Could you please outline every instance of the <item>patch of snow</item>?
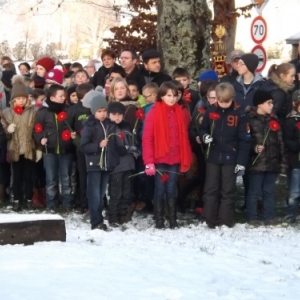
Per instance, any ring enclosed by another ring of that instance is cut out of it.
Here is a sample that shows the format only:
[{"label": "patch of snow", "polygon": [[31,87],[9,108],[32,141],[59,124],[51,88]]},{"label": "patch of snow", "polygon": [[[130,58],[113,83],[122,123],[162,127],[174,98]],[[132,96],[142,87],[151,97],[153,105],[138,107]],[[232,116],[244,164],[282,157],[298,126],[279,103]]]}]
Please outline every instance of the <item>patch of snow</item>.
[{"label": "patch of snow", "polygon": [[9,223],[28,222],[32,221],[51,220],[63,220],[63,219],[60,215],[48,214],[15,214],[9,213],[11,214],[0,214],[0,223]]}]

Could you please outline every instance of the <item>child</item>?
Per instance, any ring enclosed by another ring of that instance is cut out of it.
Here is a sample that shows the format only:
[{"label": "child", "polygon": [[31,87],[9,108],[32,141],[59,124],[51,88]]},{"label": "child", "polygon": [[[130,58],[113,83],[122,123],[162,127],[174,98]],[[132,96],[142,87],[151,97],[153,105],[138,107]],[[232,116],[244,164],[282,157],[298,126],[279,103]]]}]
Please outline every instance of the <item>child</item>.
[{"label": "child", "polygon": [[140,107],[144,107],[146,104],[145,100],[142,95],[139,94],[138,84],[133,81],[127,81],[128,86],[130,91],[130,96],[133,100],[138,102],[138,104]]},{"label": "child", "polygon": [[33,76],[33,79],[35,84],[35,88],[44,88],[46,81],[45,83],[45,79],[46,73],[53,69],[55,64],[53,60],[49,57],[43,57],[36,62],[36,72]]},{"label": "child", "polygon": [[86,157],[87,175],[87,196],[90,215],[91,229],[96,229],[107,230],[106,224],[104,224],[102,212],[103,208],[103,198],[105,194],[109,177],[109,172],[113,171],[115,167],[119,164],[119,154],[116,147],[117,137],[110,134],[115,134],[116,130],[116,125],[111,122],[107,117],[107,108],[108,106],[105,97],[102,95],[97,95],[92,98],[90,105],[92,114],[88,119],[84,126],[81,138],[81,148]]},{"label": "child", "polygon": [[120,161],[111,174],[109,180],[109,194],[110,196],[108,213],[110,226],[114,226],[115,227],[126,222],[130,221],[131,216],[130,212],[130,208],[132,201],[132,180],[129,178],[135,168],[135,162],[133,154],[138,154],[135,147],[132,147],[130,128],[128,123],[123,120],[123,117],[125,112],[125,108],[123,104],[119,102],[111,102],[108,106],[109,119],[117,125],[117,134],[123,133],[124,137],[123,141],[118,138],[118,147],[124,150],[120,157]]},{"label": "child", "polygon": [[[189,143],[187,127],[184,121],[183,110],[177,102],[178,91],[175,85],[170,82],[166,82],[161,85],[158,94],[158,99],[150,111],[146,118],[144,131],[142,139],[143,153],[143,159],[146,166],[145,171],[147,175],[151,176],[155,175],[154,209],[155,213],[156,228],[160,229],[164,227],[163,211],[164,197],[166,193],[166,202],[168,207],[170,228],[178,227],[176,219],[176,185],[178,172],[187,172],[190,167],[192,160],[191,148]],[[166,172],[163,178],[160,174]]]},{"label": "child", "polygon": [[43,89],[39,89],[37,88],[35,89],[34,90],[34,94],[33,96],[35,100],[35,106],[38,107],[38,108],[43,106],[44,99],[45,101],[46,99],[46,93]]},{"label": "child", "polygon": [[21,209],[21,205],[24,208],[29,208],[31,201],[33,190],[33,184],[32,175],[34,163],[37,158],[34,141],[32,135],[34,121],[36,110],[34,106],[32,106],[28,98],[28,95],[23,77],[20,75],[15,75],[12,80],[12,91],[10,103],[11,107],[4,109],[1,121],[7,136],[8,141],[7,146],[7,162],[12,163],[13,179],[13,194],[14,196],[13,209],[17,211]]},{"label": "child", "polygon": [[290,223],[294,223],[296,219],[299,205],[300,189],[300,150],[300,90],[296,90],[292,96],[293,105],[293,109],[287,117],[285,124],[284,131],[284,141],[288,152],[289,164],[289,174],[290,178],[289,185],[289,195],[288,202],[287,215],[286,220]]},{"label": "child", "polygon": [[247,170],[249,181],[249,188],[246,203],[246,211],[249,224],[257,225],[257,202],[258,198],[262,193],[263,201],[265,225],[275,225],[275,210],[274,193],[275,183],[280,171],[285,173],[284,167],[285,159],[285,148],[282,138],[282,134],[277,117],[271,114],[273,107],[272,95],[269,92],[258,90],[253,95],[253,102],[255,109],[249,113],[249,120],[251,139],[251,150]]},{"label": "child", "polygon": [[85,70],[81,69],[81,70],[76,71],[73,76],[74,80],[74,84],[79,85],[83,83],[89,83],[90,81],[89,76],[87,72]]},{"label": "child", "polygon": [[235,94],[234,90],[231,84],[227,83],[222,83],[216,86],[217,103],[209,107],[205,113],[200,128],[199,135],[202,143],[208,144],[206,152],[206,172],[203,201],[204,205],[203,215],[208,227],[213,228],[219,225],[233,226],[234,204],[234,194],[236,186],[236,173],[241,170],[244,170],[248,160],[248,156],[250,148],[250,139],[247,133],[247,119],[246,115],[242,114],[233,101]]},{"label": "child", "polygon": [[[88,92],[93,90],[93,85],[88,83],[84,83],[76,87],[76,93],[79,100],[78,103],[70,107],[68,111],[70,121],[70,125],[75,131],[78,136],[81,137],[83,126],[86,121],[90,115],[90,108],[83,107],[83,99]],[[86,194],[86,190],[87,180],[85,156],[80,147],[77,147],[76,150],[77,164],[80,190],[79,191],[79,201],[78,205],[82,213],[86,212],[88,208]]]},{"label": "child", "polygon": [[195,106],[199,100],[199,95],[197,91],[191,89],[189,86],[191,80],[190,76],[188,72],[185,68],[181,68],[179,67],[174,70],[172,78],[175,80],[179,81],[183,86],[184,90],[186,94],[190,94],[190,98],[186,97],[183,99],[186,103],[188,107],[191,114],[194,110]]},{"label": "child", "polygon": [[[38,110],[35,119],[35,129],[33,133],[35,141],[38,147],[42,147],[44,164],[44,168],[46,173],[46,189],[47,209],[51,212],[56,209],[56,205],[55,200],[57,192],[59,181],[61,185],[61,193],[63,209],[68,212],[72,209],[73,195],[71,194],[70,175],[74,153],[74,146],[72,140],[76,138],[76,132],[70,132],[70,130],[66,123],[69,123],[66,111],[64,87],[53,83],[49,88],[45,105]],[[58,116],[62,116],[65,112],[67,118],[66,121],[59,121]]]},{"label": "child", "polygon": [[76,87],[77,89],[78,85],[74,84],[70,86],[69,86],[67,90],[67,104],[70,106],[72,106],[78,103],[78,99],[76,91]]},{"label": "child", "polygon": [[63,85],[66,89],[67,88],[71,85],[73,84],[73,80],[74,72],[72,71],[68,71],[68,72],[64,74],[63,78],[64,78]]}]

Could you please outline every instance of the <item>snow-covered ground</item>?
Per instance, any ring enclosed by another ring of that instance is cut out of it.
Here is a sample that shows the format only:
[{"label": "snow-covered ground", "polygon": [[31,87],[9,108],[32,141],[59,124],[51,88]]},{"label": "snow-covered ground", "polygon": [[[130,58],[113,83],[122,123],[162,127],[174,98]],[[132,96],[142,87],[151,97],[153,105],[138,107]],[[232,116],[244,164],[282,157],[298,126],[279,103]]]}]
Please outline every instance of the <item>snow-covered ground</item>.
[{"label": "snow-covered ground", "polygon": [[135,217],[129,225],[107,232],[97,230],[91,231],[89,224],[76,214],[66,217],[67,235],[67,242],[36,243],[34,246],[10,245],[0,247],[0,300],[7,300],[54,300],[58,299],[119,300],[189,300],[210,299],[251,300],[300,299],[300,234],[299,227],[275,228],[260,227],[250,228],[243,224],[236,225],[233,229],[221,228],[210,230],[204,225],[192,225],[175,230],[155,230],[152,218]]}]

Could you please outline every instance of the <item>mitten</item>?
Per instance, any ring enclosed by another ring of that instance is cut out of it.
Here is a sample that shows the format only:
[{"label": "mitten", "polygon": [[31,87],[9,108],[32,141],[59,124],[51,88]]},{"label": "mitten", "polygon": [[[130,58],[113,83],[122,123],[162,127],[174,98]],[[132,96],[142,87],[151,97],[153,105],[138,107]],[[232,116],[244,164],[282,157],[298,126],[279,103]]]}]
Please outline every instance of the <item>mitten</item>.
[{"label": "mitten", "polygon": [[7,127],[7,129],[8,133],[13,133],[15,130],[16,126],[17,125],[13,123],[11,124]]},{"label": "mitten", "polygon": [[205,134],[203,137],[203,142],[206,144],[208,144],[212,142],[213,140],[213,139],[209,134]]}]

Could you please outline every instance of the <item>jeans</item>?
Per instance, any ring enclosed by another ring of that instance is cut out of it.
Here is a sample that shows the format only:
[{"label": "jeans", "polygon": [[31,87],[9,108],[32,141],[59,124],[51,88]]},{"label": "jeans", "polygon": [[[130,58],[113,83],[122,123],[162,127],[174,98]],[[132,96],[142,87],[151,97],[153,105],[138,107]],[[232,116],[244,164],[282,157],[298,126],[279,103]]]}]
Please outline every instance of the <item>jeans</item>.
[{"label": "jeans", "polygon": [[44,166],[46,174],[46,191],[47,207],[51,209],[55,208],[56,204],[55,201],[58,190],[59,181],[61,184],[61,190],[62,204],[64,208],[71,208],[74,197],[71,192],[71,178],[70,178],[72,166],[73,156],[72,154],[60,154],[48,153],[43,155]]},{"label": "jeans", "polygon": [[300,169],[294,169],[290,171],[289,182],[289,194],[287,212],[288,217],[293,221],[295,221],[297,214],[299,204],[300,190]]},{"label": "jeans", "polygon": [[109,178],[109,172],[100,171],[96,172],[88,172],[87,177],[87,192],[88,204],[90,215],[90,220],[92,228],[96,227],[98,224],[103,223],[103,217],[102,213],[103,207],[103,198],[105,194]]},{"label": "jeans", "polygon": [[175,198],[176,196],[176,190],[179,167],[179,164],[172,165],[164,164],[155,164],[156,170],[162,170],[164,171],[159,171],[163,174],[166,173],[169,177],[169,179],[164,183],[161,182],[161,177],[162,177],[159,173],[159,172],[156,172],[155,177],[155,186],[154,197],[154,201],[163,201],[165,195],[170,198]]},{"label": "jeans", "polygon": [[249,221],[257,220],[257,201],[258,197],[262,195],[263,199],[264,218],[266,222],[272,220],[275,218],[275,201],[274,194],[275,184],[278,174],[270,172],[262,172],[258,173],[249,173],[249,189],[247,197],[247,205],[246,209],[247,213],[247,217]]}]

